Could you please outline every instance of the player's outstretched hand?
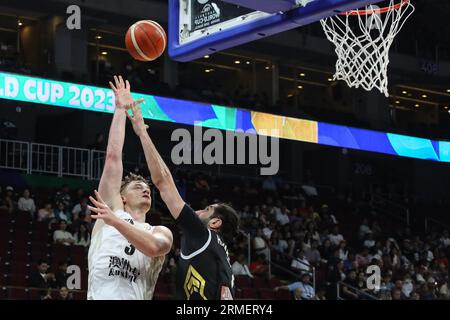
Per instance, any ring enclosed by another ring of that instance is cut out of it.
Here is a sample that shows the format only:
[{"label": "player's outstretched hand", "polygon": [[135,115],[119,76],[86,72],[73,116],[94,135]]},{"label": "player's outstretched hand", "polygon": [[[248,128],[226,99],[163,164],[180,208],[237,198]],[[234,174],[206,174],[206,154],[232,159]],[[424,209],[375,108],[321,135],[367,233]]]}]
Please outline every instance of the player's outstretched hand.
[{"label": "player's outstretched hand", "polygon": [[91,215],[91,218],[96,219],[102,219],[105,223],[109,225],[114,226],[116,222],[120,220],[113,212],[103,200],[97,190],[94,191],[96,198],[96,200],[94,197],[90,196],[89,198],[91,202],[96,206],[94,207],[88,205],[88,207],[91,211],[96,213],[96,215]]},{"label": "player's outstretched hand", "polygon": [[141,99],[134,101],[131,95],[130,86],[128,80],[124,81],[121,75],[117,76],[114,76],[114,84],[110,80],[109,84],[114,93],[115,97],[115,102],[116,108],[121,109],[127,110],[140,103],[144,101],[144,99]]},{"label": "player's outstretched hand", "polygon": [[133,129],[135,131],[136,135],[140,136],[146,133],[147,129],[148,129],[148,125],[145,124],[142,114],[141,107],[136,104],[137,105],[133,105],[130,109],[131,109],[133,114],[131,116],[127,111],[127,116],[131,123],[132,123]]}]

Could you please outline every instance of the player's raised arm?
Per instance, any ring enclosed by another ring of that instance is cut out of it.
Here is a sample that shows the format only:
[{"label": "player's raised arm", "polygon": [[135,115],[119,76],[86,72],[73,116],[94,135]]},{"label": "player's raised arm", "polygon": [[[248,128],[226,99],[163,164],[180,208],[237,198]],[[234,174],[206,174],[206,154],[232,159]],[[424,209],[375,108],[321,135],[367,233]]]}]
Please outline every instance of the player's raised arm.
[{"label": "player's raised arm", "polygon": [[[134,101],[131,96],[129,82],[123,80],[121,76],[118,77],[114,76],[114,83],[110,82],[110,88],[114,91],[115,99],[115,109],[113,119],[110,128],[106,153],[106,158],[99,186],[99,193],[108,205],[114,210],[123,209],[123,204],[120,195],[120,188],[123,174],[122,151],[125,137],[126,115],[127,109],[136,104],[142,102],[142,100]],[[97,223],[97,228],[93,229],[98,229],[99,224]]]},{"label": "player's raised arm", "polygon": [[150,172],[153,184],[157,187],[163,200],[167,206],[174,219],[177,219],[181,212],[185,204],[178,191],[170,171],[158,152],[147,132],[148,126],[145,125],[140,108],[137,106],[132,106],[133,116],[131,116],[127,113],[128,117],[132,123],[134,131],[138,136],[141,142]]}]

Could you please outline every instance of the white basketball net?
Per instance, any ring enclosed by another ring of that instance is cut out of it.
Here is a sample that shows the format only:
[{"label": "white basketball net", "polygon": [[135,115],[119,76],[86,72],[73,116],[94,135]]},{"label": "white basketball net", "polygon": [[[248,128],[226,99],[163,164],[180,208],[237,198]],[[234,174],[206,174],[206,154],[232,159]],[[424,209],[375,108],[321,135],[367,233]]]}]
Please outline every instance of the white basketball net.
[{"label": "white basketball net", "polygon": [[389,50],[395,37],[401,29],[408,18],[414,11],[414,7],[409,0],[401,0],[399,8],[394,8],[396,0],[390,0],[389,11],[382,13],[377,6],[371,5],[366,7],[366,11],[362,10],[354,10],[321,20],[323,28],[327,37],[336,47],[335,51],[338,57],[334,79],[346,81],[349,87],[361,87],[368,91],[376,88],[389,98],[387,70],[389,62]]}]

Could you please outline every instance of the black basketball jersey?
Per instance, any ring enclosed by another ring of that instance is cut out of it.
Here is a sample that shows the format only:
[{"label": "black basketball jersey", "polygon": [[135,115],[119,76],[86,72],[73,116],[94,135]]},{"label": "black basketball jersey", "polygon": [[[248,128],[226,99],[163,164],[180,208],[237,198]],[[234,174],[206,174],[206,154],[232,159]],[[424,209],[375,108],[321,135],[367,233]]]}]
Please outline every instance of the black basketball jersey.
[{"label": "black basketball jersey", "polygon": [[234,280],[230,263],[227,246],[220,235],[216,232],[207,228],[189,205],[185,205],[177,220],[177,223],[182,232],[180,257],[178,263],[176,291],[176,298],[182,300],[219,300],[227,290],[233,292]]}]

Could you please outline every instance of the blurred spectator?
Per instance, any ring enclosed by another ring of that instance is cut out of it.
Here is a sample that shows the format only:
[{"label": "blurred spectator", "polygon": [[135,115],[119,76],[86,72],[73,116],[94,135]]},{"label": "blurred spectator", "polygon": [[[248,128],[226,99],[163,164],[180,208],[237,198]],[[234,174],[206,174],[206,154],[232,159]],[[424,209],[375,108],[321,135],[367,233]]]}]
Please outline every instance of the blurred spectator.
[{"label": "blurred spectator", "polygon": [[264,275],[266,274],[268,270],[268,266],[264,256],[263,254],[259,254],[258,256],[257,254],[256,260],[251,263],[249,267],[250,271],[253,275]]},{"label": "blurred spectator", "polygon": [[343,261],[347,260],[349,252],[347,248],[347,242],[345,241],[341,241],[339,245],[339,259],[341,259]]},{"label": "blurred spectator", "polygon": [[311,248],[305,250],[305,259],[313,265],[317,265],[316,266],[320,263],[321,259],[321,257],[320,253],[318,249],[318,241],[313,241],[311,245]]},{"label": "blurred spectator", "polygon": [[199,191],[203,191],[206,192],[210,190],[209,185],[206,179],[203,175],[201,175],[201,174],[197,176],[194,183],[195,184],[195,188]]},{"label": "blurred spectator", "polygon": [[87,247],[90,245],[90,233],[89,231],[86,223],[81,223],[78,230],[74,235],[75,245]]},{"label": "blurred spectator", "polygon": [[289,223],[290,221],[289,216],[290,212],[284,205],[282,209],[282,210],[277,213],[275,218],[278,223],[283,226]]},{"label": "blurred spectator", "polygon": [[361,253],[357,254],[356,257],[356,261],[360,267],[364,267],[369,264],[369,263],[371,260],[371,258],[369,254],[369,249],[366,247],[364,247]]},{"label": "blurred spectator", "polygon": [[400,289],[396,288],[393,288],[391,294],[392,300],[396,300],[397,301],[402,300],[401,296],[402,294]]},{"label": "blurred spectator", "polygon": [[73,207],[72,211],[72,215],[74,220],[78,218],[80,214],[83,214],[85,218],[85,221],[89,222],[90,220],[90,211],[88,208],[87,203],[87,199],[88,198],[84,197]]},{"label": "blurred spectator", "polygon": [[67,224],[63,219],[59,224],[59,230],[55,230],[53,234],[53,239],[55,244],[61,244],[67,246],[74,245],[75,241],[72,234],[66,230],[67,228]]},{"label": "blurred spectator", "polygon": [[63,202],[59,202],[57,205],[57,207],[54,214],[57,221],[62,221],[62,220],[68,223],[72,222],[71,221],[71,216],[70,212],[67,211],[64,203]]},{"label": "blurred spectator", "polygon": [[[29,286],[35,288],[40,288],[45,289],[52,288],[56,288],[57,284],[54,274],[50,272],[48,272],[49,268],[47,261],[43,260],[39,260],[36,269],[30,273],[29,282]],[[41,290],[40,293],[41,299],[46,296],[48,290]]]},{"label": "blurred spectator", "polygon": [[288,290],[291,292],[295,292],[295,298],[298,300],[312,300],[316,299],[315,295],[315,291],[310,282],[311,282],[311,277],[308,273],[304,273],[303,275],[302,273],[301,279],[299,282],[295,282],[290,284],[286,286],[279,286],[274,288],[275,291],[282,290]]},{"label": "blurred spectator", "polygon": [[448,230],[445,230],[443,233],[441,238],[440,239],[441,244],[445,247],[446,247],[450,246],[450,241],[449,234]]},{"label": "blurred spectator", "polygon": [[305,258],[304,252],[303,250],[299,250],[297,254],[296,258],[293,259],[291,263],[291,268],[296,272],[302,273],[304,272],[308,272],[312,269],[311,268],[309,261]]},{"label": "blurred spectator", "polygon": [[366,236],[366,238],[363,244],[366,247],[370,249],[375,246],[375,241],[372,233],[368,233]]},{"label": "blurred spectator", "polygon": [[33,219],[36,211],[36,208],[34,200],[30,197],[30,193],[29,189],[25,189],[23,192],[23,196],[19,198],[18,205],[18,209],[25,212],[28,212]]},{"label": "blurred spectator", "polygon": [[338,246],[344,239],[343,235],[339,233],[339,228],[337,225],[333,227],[333,231],[332,232],[329,236],[329,238],[331,242],[334,246]]},{"label": "blurred spectator", "polygon": [[9,214],[10,213],[13,213],[16,207],[15,201],[14,198],[14,191],[13,187],[9,186],[8,185],[5,189],[5,194],[2,200],[2,202],[1,207],[7,210]]},{"label": "blurred spectator", "polygon": [[441,286],[439,289],[439,294],[440,298],[446,300],[450,300],[450,278],[449,276]]},{"label": "blurred spectator", "polygon": [[250,271],[249,268],[246,263],[246,258],[244,254],[240,253],[237,258],[237,260],[233,263],[232,267],[232,271],[235,276],[247,276],[251,278],[253,278],[253,276]]},{"label": "blurred spectator", "polygon": [[67,262],[63,261],[61,262],[60,262],[58,266],[58,270],[55,275],[56,283],[58,288],[61,288],[67,285],[67,280],[69,275],[67,273],[67,269],[68,265]]},{"label": "blurred spectator", "polygon": [[267,259],[269,255],[269,249],[266,241],[264,238],[263,233],[261,229],[258,229],[257,232],[256,236],[253,239],[253,247],[255,251],[256,254],[259,255],[261,254]]},{"label": "blurred spectator", "polygon": [[41,222],[47,222],[54,218],[55,218],[54,212],[52,208],[52,204],[48,202],[48,203],[45,204],[44,208],[42,208],[38,211],[38,215],[37,220]]},{"label": "blurred spectator", "polygon": [[58,299],[56,300],[73,300],[69,290],[66,286],[62,286],[59,291],[58,294]]},{"label": "blurred spectator", "polygon": [[83,188],[79,188],[78,190],[77,188],[76,195],[76,200],[78,203],[81,199],[86,197],[85,194],[85,190]]},{"label": "blurred spectator", "polygon": [[342,287],[342,294],[345,299],[354,300],[355,300],[359,298],[359,296],[353,288],[357,288],[358,284],[357,274],[355,270],[351,270],[343,282],[344,284]]},{"label": "blurred spectator", "polygon": [[414,288],[414,287],[410,274],[406,274],[404,278],[402,288],[402,292],[405,298],[409,299],[412,292],[413,292]]},{"label": "blurred spectator", "polygon": [[372,231],[369,226],[368,219],[366,218],[364,218],[362,223],[359,228],[359,235],[360,239],[364,239],[367,234],[372,233]]},{"label": "blurred spectator", "polygon": [[275,192],[277,189],[276,183],[272,177],[273,176],[269,176],[263,181],[262,188],[265,191],[271,191]]},{"label": "blurred spectator", "polygon": [[71,199],[69,186],[66,184],[62,186],[61,189],[56,192],[54,202],[56,203],[60,203],[60,202],[64,203],[64,204],[66,208],[70,208],[72,204],[72,199]]}]

